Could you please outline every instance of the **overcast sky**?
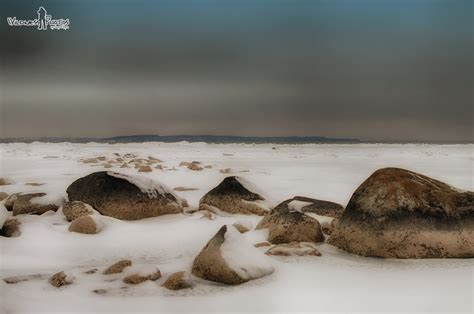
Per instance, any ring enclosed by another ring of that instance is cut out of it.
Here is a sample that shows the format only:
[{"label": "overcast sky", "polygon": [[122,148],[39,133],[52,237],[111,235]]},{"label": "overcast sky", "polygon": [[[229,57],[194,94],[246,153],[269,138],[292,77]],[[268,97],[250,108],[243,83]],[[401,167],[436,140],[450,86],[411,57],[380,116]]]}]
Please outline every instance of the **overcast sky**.
[{"label": "overcast sky", "polygon": [[[402,0],[344,1],[340,0],[286,1],[211,1],[207,0],[141,1],[0,1],[0,59],[0,135],[4,137],[27,136],[51,136],[94,137],[141,134],[199,134],[265,136],[310,136],[351,137],[366,140],[473,141],[473,10],[471,1]],[[30,27],[9,27],[5,18],[34,19],[41,4],[55,18],[70,18],[72,29],[65,31],[39,31]]]}]

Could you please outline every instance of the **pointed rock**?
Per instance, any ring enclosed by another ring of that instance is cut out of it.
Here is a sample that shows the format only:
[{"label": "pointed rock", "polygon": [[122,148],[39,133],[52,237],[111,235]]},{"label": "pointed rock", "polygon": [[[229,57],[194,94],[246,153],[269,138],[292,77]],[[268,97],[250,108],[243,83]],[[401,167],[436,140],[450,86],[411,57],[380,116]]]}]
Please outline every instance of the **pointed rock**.
[{"label": "pointed rock", "polygon": [[259,278],[272,273],[274,269],[269,260],[257,249],[251,244],[232,226],[224,225],[206,245],[194,260],[192,270],[192,274],[203,279],[229,284],[240,284],[250,280]]},{"label": "pointed rock", "polygon": [[203,196],[200,201],[200,206],[206,205],[215,207],[222,211],[223,211],[235,214],[249,214],[264,215],[270,211],[264,202],[265,198],[261,195],[250,190],[250,184],[242,178],[235,176],[226,177],[217,187],[216,187]]}]

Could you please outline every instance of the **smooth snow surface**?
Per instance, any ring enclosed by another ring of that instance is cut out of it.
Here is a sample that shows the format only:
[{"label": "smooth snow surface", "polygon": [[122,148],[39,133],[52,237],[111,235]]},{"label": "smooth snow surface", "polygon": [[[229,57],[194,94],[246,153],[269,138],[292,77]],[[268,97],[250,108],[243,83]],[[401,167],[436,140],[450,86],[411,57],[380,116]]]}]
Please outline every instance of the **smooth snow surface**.
[{"label": "smooth snow surface", "polygon": [[229,267],[231,269],[241,278],[247,280],[255,278],[259,278],[272,273],[274,270],[270,258],[264,254],[245,239],[245,238],[233,225],[228,225],[225,235],[225,240],[221,247],[221,253],[223,258]]},{"label": "smooth snow surface", "polygon": [[[87,235],[69,232],[69,224],[60,211],[55,214],[17,216],[21,223],[21,236],[14,238],[0,237],[0,278],[39,274],[31,280],[9,285],[0,280],[0,313],[75,313],[200,312],[295,312],[299,311],[316,312],[458,312],[473,313],[473,259],[398,260],[360,257],[346,253],[326,244],[316,245],[321,257],[269,257],[275,270],[273,274],[236,286],[227,286],[196,279],[194,288],[180,291],[170,291],[160,286],[169,275],[178,271],[190,271],[193,259],[223,224],[231,225],[240,220],[249,220],[255,227],[262,217],[239,215],[218,215],[215,220],[201,219],[202,213],[171,215],[134,221],[123,221],[104,216],[100,217],[106,227],[99,234]],[[74,180],[96,171],[117,171],[127,175],[145,177],[173,188],[179,186],[197,187],[195,191],[177,191],[178,195],[188,201],[190,207],[197,208],[200,198],[230,174],[222,174],[218,170],[231,168],[231,175],[242,176],[279,202],[298,195],[346,204],[355,189],[375,170],[382,167],[400,167],[419,172],[464,190],[473,190],[473,145],[273,145],[206,144],[202,143],[78,144],[17,143],[0,145],[0,176],[10,179],[14,184],[0,186],[0,192],[43,192],[60,196]],[[123,259],[131,259],[134,265],[154,265],[160,269],[162,277],[155,282],[148,281],[135,286],[127,285],[121,282],[125,274],[102,275],[104,268]],[[120,169],[120,164],[112,164],[112,168],[104,169],[101,163],[83,164],[79,159],[103,156],[116,159],[115,153],[122,155],[129,153],[141,158],[153,156],[162,160],[163,170],[154,169],[148,173],[139,173],[133,167]],[[48,277],[60,270],[76,277],[73,284],[56,289],[48,283]],[[240,235],[252,244],[266,241],[268,229],[250,231]],[[194,171],[178,166],[180,162],[196,160],[213,168]],[[45,183],[41,186],[29,186],[29,182]],[[260,247],[259,251],[263,254],[269,247]],[[83,273],[97,268],[94,274]],[[320,221],[319,216],[307,213]]]},{"label": "smooth snow surface", "polygon": [[310,202],[301,201],[297,200],[294,200],[288,203],[288,208],[292,211],[297,211],[301,212],[303,207],[313,204]]},{"label": "smooth snow surface", "polygon": [[3,204],[0,204],[0,230],[3,226],[3,225],[5,222],[10,216],[10,211],[9,213]]}]

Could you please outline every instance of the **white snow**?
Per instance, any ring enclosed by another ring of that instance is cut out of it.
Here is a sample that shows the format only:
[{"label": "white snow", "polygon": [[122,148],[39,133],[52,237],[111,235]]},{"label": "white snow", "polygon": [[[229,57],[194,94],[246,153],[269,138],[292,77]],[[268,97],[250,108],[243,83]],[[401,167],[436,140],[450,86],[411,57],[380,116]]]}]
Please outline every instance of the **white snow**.
[{"label": "white snow", "polygon": [[150,264],[134,264],[132,261],[132,266],[126,267],[123,272],[125,277],[126,276],[133,274],[137,274],[137,275],[145,277],[153,274],[160,271],[158,267],[154,265]]},{"label": "white snow", "polygon": [[171,189],[164,185],[156,181],[146,177],[142,176],[135,175],[135,176],[114,172],[109,171],[106,173],[110,176],[126,180],[130,183],[136,186],[140,189],[142,193],[146,193],[151,198],[156,198],[160,195],[170,194],[175,196],[181,206],[181,200]]},{"label": "white snow", "polygon": [[245,238],[233,225],[227,225],[227,231],[224,236],[225,240],[221,246],[221,253],[229,268],[236,272],[239,277],[243,279],[248,280],[255,278],[259,278],[271,274],[274,270],[270,258],[257,249],[250,243]]},{"label": "white snow", "polygon": [[294,200],[288,203],[288,207],[290,210],[291,211],[297,211],[301,212],[303,207],[313,204],[310,202],[301,201],[297,200]]},{"label": "white snow", "polygon": [[[126,313],[147,312],[276,312],[450,312],[472,313],[474,259],[398,260],[360,257],[343,252],[327,244],[316,245],[322,257],[270,257],[275,270],[273,274],[238,286],[224,286],[196,280],[195,288],[172,292],[160,286],[170,274],[179,271],[190,271],[193,259],[223,224],[231,225],[240,220],[248,220],[255,226],[262,217],[239,215],[217,216],[215,220],[201,219],[202,213],[163,216],[135,221],[123,221],[104,216],[100,217],[107,226],[98,234],[83,237],[67,231],[69,224],[61,214],[16,216],[21,223],[21,236],[14,238],[0,237],[0,278],[40,274],[44,277],[6,286],[0,279],[0,313],[103,312]],[[100,165],[79,163],[80,158],[130,153],[142,158],[152,155],[160,159],[164,169],[138,174],[171,187],[192,186],[199,190],[176,193],[187,199],[191,207],[197,208],[200,198],[225,178],[218,169],[232,168],[233,172],[258,186],[278,202],[299,195],[346,204],[355,189],[376,169],[391,166],[409,169],[437,179],[463,190],[474,190],[472,154],[474,145],[401,145],[371,144],[347,145],[259,145],[184,143],[97,144],[43,143],[21,144],[0,144],[0,177],[11,179],[14,184],[0,186],[0,190],[8,193],[23,192],[43,192],[53,195],[63,194],[68,185],[78,178],[103,169]],[[162,279],[123,289],[122,273],[112,278],[102,275],[102,269],[122,259],[131,259],[135,265],[153,265],[161,269]],[[60,270],[77,277],[73,284],[57,289],[48,284],[47,279]],[[197,160],[214,168],[200,171],[170,170],[181,162]],[[269,230],[253,230],[240,235],[251,244],[265,241]],[[112,170],[131,176],[138,175],[134,168],[119,169],[120,164],[114,164]],[[91,290],[106,289],[107,295],[97,295]],[[43,186],[28,186],[26,182],[42,182]],[[94,267],[100,270],[94,274],[83,274]],[[263,256],[268,247],[258,248]]]},{"label": "white snow", "polygon": [[45,195],[32,198],[29,202],[33,204],[44,205],[53,205],[62,206],[66,197],[67,197],[65,193],[63,192],[61,193],[48,193]]},{"label": "white snow", "polygon": [[3,225],[5,222],[10,216],[10,211],[9,213],[3,204],[0,204],[0,229],[2,229]]}]

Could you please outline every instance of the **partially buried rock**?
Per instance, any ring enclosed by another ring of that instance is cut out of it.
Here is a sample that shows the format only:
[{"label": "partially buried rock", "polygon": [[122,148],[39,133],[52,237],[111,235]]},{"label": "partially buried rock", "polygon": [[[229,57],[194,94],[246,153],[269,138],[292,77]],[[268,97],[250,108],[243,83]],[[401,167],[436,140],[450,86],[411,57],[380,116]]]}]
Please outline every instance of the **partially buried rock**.
[{"label": "partially buried rock", "polygon": [[148,165],[144,165],[146,166],[139,166],[138,171],[139,172],[152,172],[152,168]]},{"label": "partially buried rock", "polygon": [[444,183],[411,171],[395,168],[385,168],[376,171],[365,181],[359,186],[352,196],[344,212],[337,222],[330,238],[329,243],[349,252],[364,256],[386,257],[393,258],[447,258],[474,257],[474,192],[460,191]]},{"label": "partially buried rock", "polygon": [[62,271],[60,272],[59,272],[50,277],[49,282],[49,283],[55,287],[59,287],[58,288],[62,286],[71,284],[73,282],[74,278],[73,276],[69,275]]},{"label": "partially buried rock", "polygon": [[233,225],[240,233],[245,233],[253,229],[253,225],[250,221],[244,220],[238,220],[240,221],[236,221]]},{"label": "partially buried rock", "polygon": [[252,188],[250,183],[239,177],[235,176],[231,176],[225,178],[220,184],[202,197],[199,204],[204,209],[208,206],[217,207],[219,210],[235,214],[249,214],[264,215],[269,212],[269,208],[265,202],[265,198],[260,194],[251,191]]},{"label": "partially buried rock", "polygon": [[81,216],[74,220],[70,225],[68,229],[70,232],[74,232],[86,234],[96,234],[100,232],[103,228],[103,223],[101,220],[100,216],[96,215],[87,215],[85,216]]},{"label": "partially buried rock", "polygon": [[6,237],[17,237],[21,235],[20,227],[21,225],[20,221],[19,221],[15,218],[8,218],[3,224],[3,225],[0,231],[0,235]]},{"label": "partially buried rock", "polygon": [[12,211],[13,209],[13,215],[26,214],[33,214],[40,215],[48,211],[55,211],[61,206],[64,201],[62,197],[53,200],[48,198],[46,193],[30,193],[28,194],[19,194],[13,204]]},{"label": "partially buried rock", "polygon": [[63,205],[62,210],[63,213],[68,221],[72,221],[78,218],[79,217],[87,215],[91,215],[94,213],[94,209],[90,205],[80,201],[73,201],[71,202],[67,202]]},{"label": "partially buried rock", "polygon": [[89,204],[99,212],[104,215],[126,220],[134,220],[168,214],[182,213],[182,206],[181,199],[170,190],[164,186],[148,178],[127,175],[114,172],[95,172],[72,183],[67,189],[68,196],[71,201],[81,201]]},{"label": "partially buried rock", "polygon": [[286,200],[281,203],[275,207],[275,211],[281,210],[285,211],[292,210],[300,211],[304,213],[308,212],[323,216],[335,217],[343,213],[344,207],[341,205],[333,202],[321,200],[300,196],[296,196],[291,199]]},{"label": "partially buried rock", "polygon": [[138,284],[148,280],[155,281],[161,277],[161,273],[159,269],[152,265],[141,265],[143,266],[133,267],[126,271],[130,274],[123,278],[123,282],[129,284]]},{"label": "partially buried rock", "polygon": [[268,241],[275,244],[284,243],[290,243],[295,241],[300,242],[321,242],[325,239],[319,222],[315,219],[298,211],[285,211],[281,210],[277,211],[274,210],[262,219],[260,223],[257,225],[256,229],[262,229],[269,228]]},{"label": "partially buried rock", "polygon": [[332,223],[330,223],[326,221],[321,223],[322,230],[324,234],[331,235],[332,231],[333,231],[333,227]]},{"label": "partially buried rock", "polygon": [[5,199],[3,200],[3,204],[8,211],[12,211],[13,209],[13,205],[16,200],[17,200],[20,193],[14,193],[10,195]]},{"label": "partially buried rock", "polygon": [[171,290],[178,290],[185,289],[193,287],[193,284],[190,276],[187,272],[183,271],[182,271],[171,274],[163,284],[163,288],[164,287]]},{"label": "partially buried rock", "polygon": [[132,264],[131,260],[122,260],[110,266],[106,269],[103,272],[104,275],[115,274],[120,273],[127,267],[131,266]]},{"label": "partially buried rock", "polygon": [[228,226],[224,225],[205,246],[194,260],[192,270],[192,274],[203,279],[228,284],[240,284],[272,273],[274,269],[269,260],[259,250],[254,247],[232,226]]},{"label": "partially buried rock", "polygon": [[280,244],[273,247],[268,250],[265,254],[269,255],[282,256],[321,256],[321,254],[315,247],[314,243],[306,242],[294,242],[286,244]]}]

